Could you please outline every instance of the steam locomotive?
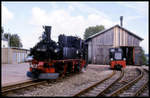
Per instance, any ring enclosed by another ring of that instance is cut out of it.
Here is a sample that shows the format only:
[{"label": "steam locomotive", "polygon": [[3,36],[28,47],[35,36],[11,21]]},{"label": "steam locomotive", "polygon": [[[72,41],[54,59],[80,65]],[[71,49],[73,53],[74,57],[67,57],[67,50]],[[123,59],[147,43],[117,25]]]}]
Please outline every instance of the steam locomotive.
[{"label": "steam locomotive", "polygon": [[60,76],[65,76],[66,73],[70,73],[79,72],[84,68],[86,68],[87,48],[87,44],[80,38],[73,36],[65,36],[64,34],[59,35],[58,40],[58,42],[51,40],[51,26],[43,26],[44,30],[45,30],[42,35],[42,40],[39,41],[34,47],[30,49],[30,53],[29,56],[33,58],[30,59],[30,67],[28,73],[27,71],[27,76],[31,78],[42,79],[55,79],[59,77]]},{"label": "steam locomotive", "polygon": [[115,69],[120,70],[121,68],[125,68],[126,66],[126,59],[124,54],[122,48],[111,48],[110,47],[109,52],[110,56],[109,54],[110,60],[110,67],[111,69]]}]

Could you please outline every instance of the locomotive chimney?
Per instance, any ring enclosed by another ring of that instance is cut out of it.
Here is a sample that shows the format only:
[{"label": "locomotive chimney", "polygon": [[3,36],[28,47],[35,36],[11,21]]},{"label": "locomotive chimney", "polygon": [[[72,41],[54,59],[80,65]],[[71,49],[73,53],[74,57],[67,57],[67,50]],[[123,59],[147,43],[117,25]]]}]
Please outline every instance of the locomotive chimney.
[{"label": "locomotive chimney", "polygon": [[45,30],[45,34],[48,41],[52,40],[51,39],[51,26],[45,26],[43,27]]},{"label": "locomotive chimney", "polygon": [[122,28],[123,25],[123,16],[120,16],[120,24]]}]

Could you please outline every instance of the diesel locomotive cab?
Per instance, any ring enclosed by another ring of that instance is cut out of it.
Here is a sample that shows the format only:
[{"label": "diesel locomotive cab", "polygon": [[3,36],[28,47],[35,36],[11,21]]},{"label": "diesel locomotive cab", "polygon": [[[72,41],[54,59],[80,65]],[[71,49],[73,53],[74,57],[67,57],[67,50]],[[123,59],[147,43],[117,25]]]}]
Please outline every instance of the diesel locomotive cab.
[{"label": "diesel locomotive cab", "polygon": [[110,68],[113,69],[119,69],[127,67],[126,66],[126,59],[123,54],[123,50],[120,48],[110,48],[109,53],[110,53],[109,57],[110,55]]}]

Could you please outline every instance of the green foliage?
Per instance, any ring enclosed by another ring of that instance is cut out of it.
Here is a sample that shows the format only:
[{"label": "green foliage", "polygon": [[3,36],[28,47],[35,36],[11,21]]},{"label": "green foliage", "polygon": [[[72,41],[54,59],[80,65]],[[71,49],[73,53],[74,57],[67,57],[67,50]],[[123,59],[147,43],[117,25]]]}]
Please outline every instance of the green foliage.
[{"label": "green foliage", "polygon": [[90,36],[95,34],[105,29],[106,28],[102,25],[95,25],[97,26],[93,26],[86,28],[86,29],[84,33],[84,39],[86,39]]},{"label": "green foliage", "polygon": [[10,33],[4,33],[4,37],[8,40],[9,37],[10,39],[11,35]]},{"label": "green foliage", "polygon": [[142,65],[146,65],[148,61],[147,61],[144,50],[142,48],[141,53],[141,63]]},{"label": "green foliage", "polygon": [[10,39],[9,46],[12,47],[19,47],[19,48],[23,46],[21,42],[20,37],[16,34],[12,34],[12,35],[9,33],[5,33],[4,35],[6,39]]}]

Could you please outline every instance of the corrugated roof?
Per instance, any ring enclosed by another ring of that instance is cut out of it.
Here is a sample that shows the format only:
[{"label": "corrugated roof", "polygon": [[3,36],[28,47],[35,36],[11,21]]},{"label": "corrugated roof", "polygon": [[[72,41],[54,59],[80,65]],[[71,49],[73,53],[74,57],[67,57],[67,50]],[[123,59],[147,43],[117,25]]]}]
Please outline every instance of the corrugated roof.
[{"label": "corrugated roof", "polygon": [[86,40],[87,41],[88,41],[93,38],[99,35],[104,33],[109,30],[115,28],[113,27],[118,27],[124,30],[130,34],[134,36],[140,40],[142,40],[144,39],[136,35],[130,31],[126,29],[125,28],[118,25],[114,25],[114,26],[109,28],[105,30],[103,30],[93,35],[88,37]]}]

